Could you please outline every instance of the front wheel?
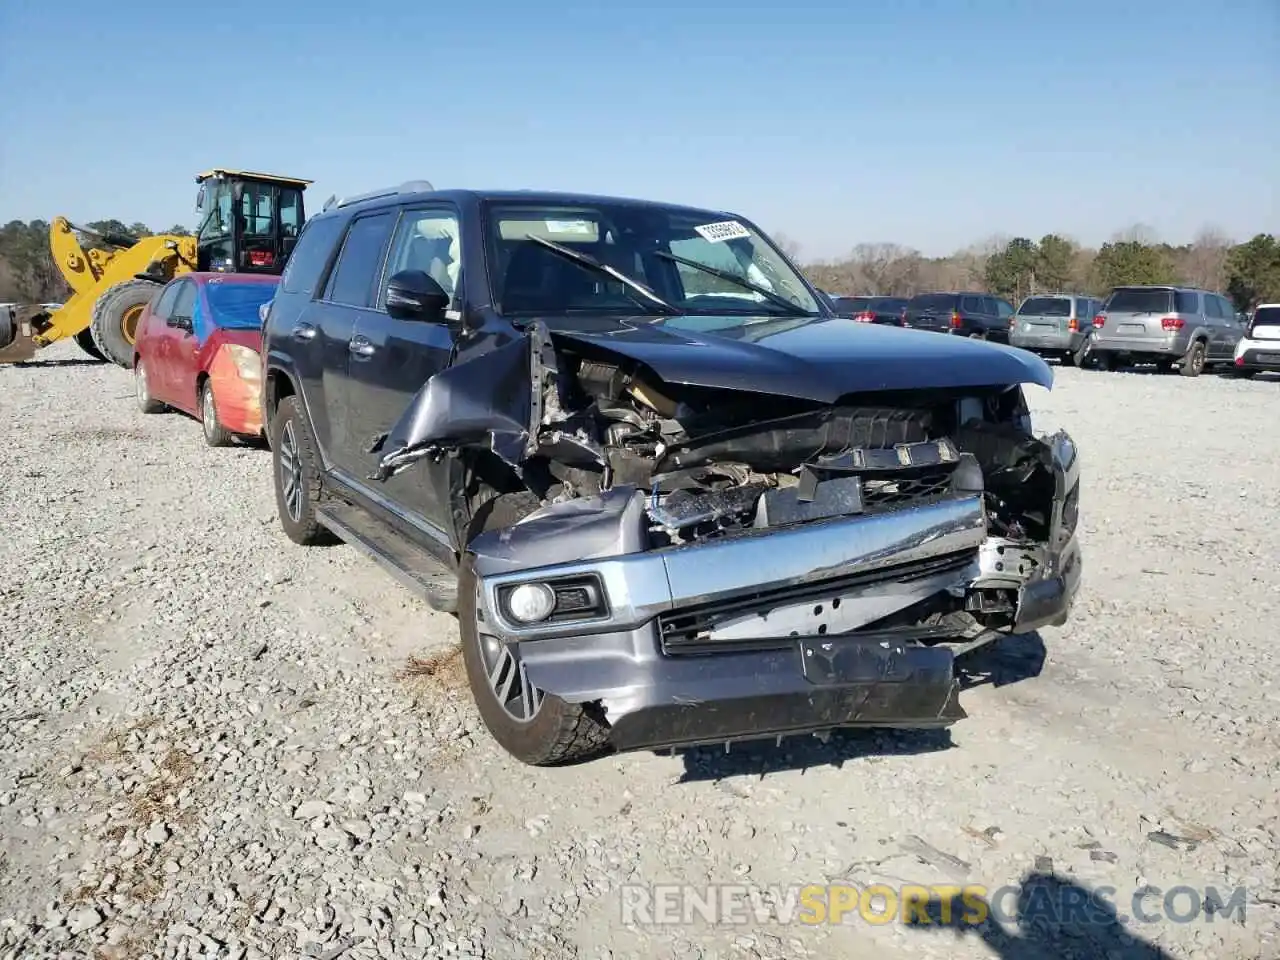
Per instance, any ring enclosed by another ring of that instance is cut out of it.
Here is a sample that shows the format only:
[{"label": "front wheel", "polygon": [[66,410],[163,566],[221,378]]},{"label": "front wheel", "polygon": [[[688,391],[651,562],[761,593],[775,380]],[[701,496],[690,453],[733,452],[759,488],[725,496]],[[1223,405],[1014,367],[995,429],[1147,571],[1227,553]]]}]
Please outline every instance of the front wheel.
[{"label": "front wheel", "polygon": [[[521,762],[534,766],[555,766],[579,762],[597,756],[607,749],[608,730],[597,708],[585,704],[571,703],[536,688],[529,680],[517,643],[507,643],[485,624],[478,600],[479,580],[474,570],[472,554],[464,553],[459,577],[458,616],[463,658],[470,688],[484,724],[501,747]],[[485,515],[470,531],[471,535],[509,526],[537,507],[537,500],[526,493],[500,496],[485,506]]]},{"label": "front wheel", "polygon": [[89,328],[93,342],[103,355],[120,366],[128,368],[131,364],[138,325],[144,310],[158,288],[156,283],[144,280],[130,280],[114,285],[97,300],[93,307],[91,324]]},{"label": "front wheel", "polygon": [[315,510],[322,493],[321,467],[314,440],[309,425],[296,396],[288,396],[280,401],[270,425],[274,485],[278,514],[284,533],[295,543],[306,546],[333,542],[333,535],[316,519]]},{"label": "front wheel", "polygon": [[225,447],[231,445],[235,436],[221,424],[217,412],[214,392],[210,381],[206,380],[201,384],[199,400],[203,433],[206,443],[211,447]]}]

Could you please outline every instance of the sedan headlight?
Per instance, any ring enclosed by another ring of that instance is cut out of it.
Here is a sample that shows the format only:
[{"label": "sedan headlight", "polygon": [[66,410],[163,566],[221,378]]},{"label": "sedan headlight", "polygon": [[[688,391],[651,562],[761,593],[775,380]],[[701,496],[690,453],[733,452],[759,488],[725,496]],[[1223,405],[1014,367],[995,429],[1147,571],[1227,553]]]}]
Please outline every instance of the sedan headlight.
[{"label": "sedan headlight", "polygon": [[257,381],[261,379],[261,358],[257,351],[245,346],[237,344],[228,344],[223,347],[230,357],[240,377],[247,381]]}]

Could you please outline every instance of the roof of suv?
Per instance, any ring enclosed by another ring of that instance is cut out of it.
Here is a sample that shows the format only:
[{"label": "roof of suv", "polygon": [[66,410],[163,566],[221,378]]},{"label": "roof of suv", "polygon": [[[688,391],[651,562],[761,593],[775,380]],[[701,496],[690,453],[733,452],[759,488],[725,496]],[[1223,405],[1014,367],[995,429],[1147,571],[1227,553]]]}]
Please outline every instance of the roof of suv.
[{"label": "roof of suv", "polygon": [[738,216],[727,211],[647,199],[555,191],[450,189],[426,190],[405,190],[401,192],[402,187],[339,200],[316,217],[324,216],[339,210],[345,211],[430,200],[441,200],[455,203],[487,201],[580,205],[617,204],[666,209],[674,209],[728,216]]}]

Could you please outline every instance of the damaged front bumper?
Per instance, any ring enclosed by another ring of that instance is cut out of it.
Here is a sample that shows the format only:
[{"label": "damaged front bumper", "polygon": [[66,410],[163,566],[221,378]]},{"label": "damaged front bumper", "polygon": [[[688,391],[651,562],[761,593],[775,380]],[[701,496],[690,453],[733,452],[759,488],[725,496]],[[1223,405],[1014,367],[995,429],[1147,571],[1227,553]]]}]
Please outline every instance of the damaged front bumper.
[{"label": "damaged front bumper", "polygon": [[[654,550],[646,549],[649,525],[644,492],[622,486],[598,497],[550,505],[513,527],[483,535],[470,546],[479,583],[480,630],[516,647],[532,684],[569,702],[599,703],[616,749],[656,749],[860,726],[941,727],[963,718],[950,643],[972,646],[991,636],[1065,622],[1079,582],[1081,563],[1075,532],[1079,472],[1070,440],[1063,434],[1050,439],[1057,492],[1049,543],[1035,544],[991,537],[982,493],[965,493],[907,508],[759,530]],[[1013,598],[1007,628],[960,632],[952,621],[883,629],[877,626],[940,595],[980,610],[992,598]],[[509,602],[517,585],[542,583],[556,596],[556,612],[540,623],[520,623]]]}]

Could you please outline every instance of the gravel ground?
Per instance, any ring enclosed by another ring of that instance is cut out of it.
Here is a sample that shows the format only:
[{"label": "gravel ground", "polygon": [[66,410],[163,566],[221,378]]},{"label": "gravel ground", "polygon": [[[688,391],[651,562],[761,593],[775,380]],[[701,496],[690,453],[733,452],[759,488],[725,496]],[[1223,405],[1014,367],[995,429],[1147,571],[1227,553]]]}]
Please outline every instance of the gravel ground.
[{"label": "gravel ground", "polygon": [[[74,346],[56,346],[26,367],[0,367],[0,613],[0,959],[23,957],[685,958],[1138,956],[1125,931],[1176,957],[1280,957],[1280,673],[1274,624],[1280,612],[1280,382],[1059,371],[1056,390],[1031,395],[1039,430],[1066,424],[1083,449],[1086,584],[1068,625],[1003,643],[974,662],[964,703],[971,716],[947,733],[867,734],[670,755],[628,754],[569,769],[540,771],[517,765],[487,739],[465,689],[452,619],[432,613],[352,548],[294,548],[277,527],[264,449],[209,450],[196,423],[178,415],[140,416],[124,370],[81,362]],[[791,923],[626,925],[621,904],[626,884],[777,885],[891,883],[1111,887],[1121,916],[1143,887],[1248,888],[1245,916],[1054,930],[992,923],[965,932],[920,925]]]}]

